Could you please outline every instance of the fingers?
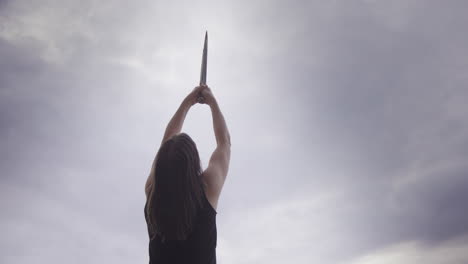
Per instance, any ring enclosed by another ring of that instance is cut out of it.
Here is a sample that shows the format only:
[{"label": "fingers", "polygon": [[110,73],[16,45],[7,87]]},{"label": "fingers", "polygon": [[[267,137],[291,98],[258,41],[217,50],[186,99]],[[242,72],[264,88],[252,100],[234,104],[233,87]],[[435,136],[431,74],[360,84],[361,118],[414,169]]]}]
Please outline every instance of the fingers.
[{"label": "fingers", "polygon": [[194,92],[197,93],[202,93],[202,91],[206,89],[207,88],[209,88],[205,85],[202,85],[195,87]]},{"label": "fingers", "polygon": [[203,96],[199,96],[197,99],[197,102],[201,104],[204,104],[205,102],[205,100]]},{"label": "fingers", "polygon": [[192,92],[192,96],[194,97],[195,103],[198,103],[203,104],[204,100],[203,96],[202,95],[202,90],[205,89],[205,86],[201,85],[195,87]]},{"label": "fingers", "polygon": [[204,90],[209,89],[209,87],[205,85],[201,85],[196,87],[195,87],[193,91],[196,94],[201,94]]},{"label": "fingers", "polygon": [[196,103],[205,104],[207,103],[205,96],[210,89],[206,84],[202,84],[202,85],[197,86],[193,89],[192,94],[195,98]]}]

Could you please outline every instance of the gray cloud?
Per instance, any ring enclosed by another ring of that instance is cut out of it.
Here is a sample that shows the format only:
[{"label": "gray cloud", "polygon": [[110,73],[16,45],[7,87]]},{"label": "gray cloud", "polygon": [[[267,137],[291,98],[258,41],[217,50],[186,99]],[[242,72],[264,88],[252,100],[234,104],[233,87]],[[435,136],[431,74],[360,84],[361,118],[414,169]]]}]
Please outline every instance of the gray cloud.
[{"label": "gray cloud", "polygon": [[[116,263],[147,259],[147,236],[143,216],[144,182],[166,124],[179,102],[197,82],[203,31],[208,28],[210,36],[209,82],[220,101],[231,131],[233,146],[230,174],[221,198],[218,218],[220,263],[267,263],[284,262],[294,256],[296,263],[343,263],[367,256],[379,255],[379,249],[413,252],[404,245],[417,241],[435,246],[467,233],[468,215],[464,209],[468,184],[467,155],[466,48],[468,40],[462,33],[467,23],[462,2],[440,3],[436,1],[407,2],[403,1],[305,2],[297,4],[259,1],[248,3],[211,3],[195,7],[181,1],[166,5],[159,2],[122,3],[110,5],[92,1],[79,4],[51,1],[46,4],[6,1],[0,10],[0,122],[2,175],[0,189],[3,231],[7,234],[1,241],[1,263],[62,262],[67,255],[74,255],[77,263],[107,262],[114,255]],[[195,138],[205,165],[214,146],[209,110],[198,105],[189,113],[184,130]],[[64,255],[56,253],[59,247]]]}]

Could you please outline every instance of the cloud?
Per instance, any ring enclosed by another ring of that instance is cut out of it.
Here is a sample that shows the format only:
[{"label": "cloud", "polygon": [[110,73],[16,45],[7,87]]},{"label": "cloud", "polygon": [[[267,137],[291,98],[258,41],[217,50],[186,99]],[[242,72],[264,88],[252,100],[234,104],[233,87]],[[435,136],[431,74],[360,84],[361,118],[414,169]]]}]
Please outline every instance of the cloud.
[{"label": "cloud", "polygon": [[455,238],[440,244],[429,246],[417,241],[412,241],[401,243],[387,247],[359,258],[353,261],[347,263],[354,264],[379,264],[402,263],[414,263],[419,262],[433,264],[453,264],[466,263],[468,259],[466,237]]},{"label": "cloud", "polygon": [[[342,263],[351,260],[361,263],[396,260],[439,259],[448,251],[457,255],[464,242],[450,242],[467,232],[468,215],[463,208],[468,186],[467,150],[468,114],[466,85],[467,39],[463,33],[467,22],[463,3],[413,2],[400,1],[310,2],[283,3],[267,1],[241,2],[215,2],[193,5],[183,2],[115,2],[111,4],[94,1],[74,2],[50,1],[39,4],[26,1],[4,1],[0,10],[0,134],[2,175],[0,179],[2,222],[7,234],[1,242],[2,263],[26,263],[32,261],[63,262],[64,256],[56,254],[56,248],[76,257],[76,262],[101,263],[117,253],[115,263],[147,258],[147,237],[143,214],[144,197],[143,186],[166,124],[182,98],[197,84],[204,31],[208,29],[210,38],[208,81],[219,100],[230,129],[233,145],[230,171],[218,208],[219,244],[219,263],[297,262]],[[205,166],[215,144],[209,109],[198,105],[189,112],[184,128],[196,141]]]}]

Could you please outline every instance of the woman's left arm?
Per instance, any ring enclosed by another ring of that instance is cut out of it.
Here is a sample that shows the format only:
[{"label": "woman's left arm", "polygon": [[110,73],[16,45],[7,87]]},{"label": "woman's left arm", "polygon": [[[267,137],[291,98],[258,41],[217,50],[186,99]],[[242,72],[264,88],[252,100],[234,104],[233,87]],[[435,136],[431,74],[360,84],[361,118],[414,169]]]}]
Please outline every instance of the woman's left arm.
[{"label": "woman's left arm", "polygon": [[171,119],[167,126],[162,140],[161,145],[170,138],[175,135],[179,133],[180,133],[181,129],[182,129],[185,118],[189,110],[192,105],[188,103],[187,98],[185,98],[182,102],[174,115]]},{"label": "woman's left arm", "polygon": [[[201,92],[204,88],[204,86],[196,86],[191,93],[186,96],[182,102],[174,115],[169,122],[167,126],[162,140],[161,145],[170,138],[174,135],[178,134],[181,130],[186,116],[189,110],[192,106],[198,102]],[[156,163],[156,157],[153,163],[152,170],[146,182],[145,187],[145,192],[148,196],[150,188],[153,182],[153,177],[151,177],[154,169],[155,161]]]},{"label": "woman's left arm", "polygon": [[174,115],[171,119],[167,126],[162,140],[161,145],[171,137],[176,134],[180,133],[186,116],[190,108],[195,104],[196,104],[201,91],[205,87],[201,86],[196,86],[191,93],[186,96],[182,102]]},{"label": "woman's left arm", "polygon": [[[176,134],[177,134],[181,131],[186,115],[190,109],[191,105],[186,97],[182,102],[174,115],[171,119],[167,126],[162,140],[161,145],[171,137]],[[155,163],[157,158],[157,155],[153,161],[152,168],[145,185],[145,192],[148,199],[151,188],[152,190],[153,179],[153,175],[155,167]]]}]

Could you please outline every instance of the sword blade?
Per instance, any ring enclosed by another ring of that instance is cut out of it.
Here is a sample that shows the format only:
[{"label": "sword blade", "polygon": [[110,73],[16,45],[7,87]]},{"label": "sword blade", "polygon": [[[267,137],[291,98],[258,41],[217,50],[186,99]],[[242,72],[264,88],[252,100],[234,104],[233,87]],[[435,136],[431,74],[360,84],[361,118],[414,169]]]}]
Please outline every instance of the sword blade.
[{"label": "sword blade", "polygon": [[201,68],[200,81],[200,85],[206,85],[207,71],[207,57],[208,49],[207,51],[208,45],[208,40],[207,31],[206,31],[204,43],[203,53],[202,58]]}]

